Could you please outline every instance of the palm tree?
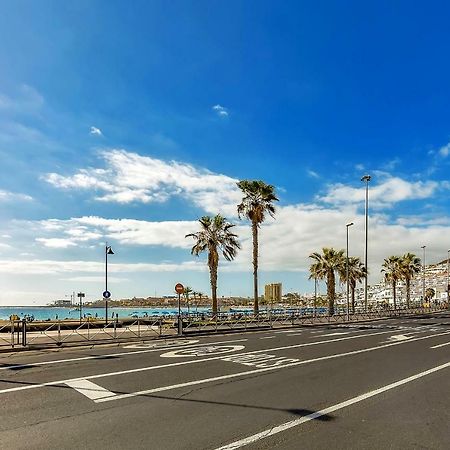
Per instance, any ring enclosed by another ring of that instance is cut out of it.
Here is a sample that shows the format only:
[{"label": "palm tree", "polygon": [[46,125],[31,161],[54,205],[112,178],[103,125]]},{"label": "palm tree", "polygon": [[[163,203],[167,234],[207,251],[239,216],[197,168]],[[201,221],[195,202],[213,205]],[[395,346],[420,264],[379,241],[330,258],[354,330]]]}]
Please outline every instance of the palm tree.
[{"label": "palm tree", "polygon": [[382,266],[381,272],[384,272],[384,278],[385,282],[389,282],[392,283],[394,309],[396,309],[396,285],[398,280],[401,279],[402,275],[401,261],[401,257],[397,256],[391,256],[388,258],[384,259]]},{"label": "palm tree", "polygon": [[337,251],[332,248],[328,248],[324,247],[321,254],[317,252],[312,253],[309,257],[315,261],[310,267],[310,275],[309,279],[313,278],[320,280],[326,279],[329,312],[330,316],[334,314],[335,287],[336,283],[336,271],[342,280],[342,278],[345,271],[345,261],[344,250]]},{"label": "palm tree", "polygon": [[411,280],[414,276],[416,274],[420,272],[422,267],[420,258],[418,258],[415,254],[407,253],[401,257],[401,278],[405,281],[406,285],[406,298],[407,308],[410,308],[410,284]]},{"label": "palm tree", "polygon": [[243,180],[236,183],[244,195],[241,202],[237,207],[239,218],[245,217],[251,220],[253,245],[253,266],[254,288],[254,313],[258,314],[259,311],[258,298],[258,230],[262,222],[264,222],[267,212],[271,217],[275,217],[275,208],[273,202],[278,201],[278,199],[275,195],[273,186],[257,180]]},{"label": "palm tree", "polygon": [[191,250],[191,254],[198,256],[205,251],[208,252],[208,265],[210,273],[210,279],[212,294],[212,306],[214,318],[217,314],[217,276],[219,260],[219,250],[228,262],[234,259],[240,246],[236,235],[231,230],[235,225],[228,222],[219,214],[214,217],[205,216],[198,220],[202,229],[198,232],[189,234],[184,237],[191,237],[196,241]]},{"label": "palm tree", "polygon": [[[355,291],[357,283],[360,283],[366,276],[366,269],[363,264],[359,257],[349,257],[348,262],[349,288],[350,288],[351,296],[352,313],[355,314]],[[346,270],[346,266],[344,271],[341,277],[342,282],[347,283],[346,275],[347,276]]]},{"label": "palm tree", "polygon": [[427,303],[431,303],[432,298],[435,296],[435,290],[432,288],[427,288],[425,292],[425,302]]}]

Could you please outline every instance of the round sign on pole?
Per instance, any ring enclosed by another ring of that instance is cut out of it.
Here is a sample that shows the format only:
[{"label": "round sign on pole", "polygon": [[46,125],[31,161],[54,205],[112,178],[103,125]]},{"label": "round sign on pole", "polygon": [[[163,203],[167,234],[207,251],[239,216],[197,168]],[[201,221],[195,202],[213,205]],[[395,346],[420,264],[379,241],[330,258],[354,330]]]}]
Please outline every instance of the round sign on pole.
[{"label": "round sign on pole", "polygon": [[175,292],[179,294],[185,293],[184,292],[184,287],[181,283],[177,283],[175,286]]},{"label": "round sign on pole", "polygon": [[111,293],[110,292],[106,290],[106,291],[103,292],[103,298],[107,299],[111,297]]}]

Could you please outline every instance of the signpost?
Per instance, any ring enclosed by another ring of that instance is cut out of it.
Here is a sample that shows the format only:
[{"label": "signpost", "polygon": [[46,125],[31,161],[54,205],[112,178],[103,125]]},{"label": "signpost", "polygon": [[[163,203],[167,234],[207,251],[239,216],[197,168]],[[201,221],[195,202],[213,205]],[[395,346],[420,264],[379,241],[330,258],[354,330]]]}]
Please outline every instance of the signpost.
[{"label": "signpost", "polygon": [[182,335],[183,330],[182,327],[181,308],[181,296],[184,292],[184,287],[181,283],[177,283],[175,286],[175,291],[178,295],[178,335]]},{"label": "signpost", "polygon": [[77,295],[79,298],[79,302],[80,318],[80,324],[81,326],[82,318],[82,298],[86,297],[85,296],[85,294],[81,292],[80,291]]}]

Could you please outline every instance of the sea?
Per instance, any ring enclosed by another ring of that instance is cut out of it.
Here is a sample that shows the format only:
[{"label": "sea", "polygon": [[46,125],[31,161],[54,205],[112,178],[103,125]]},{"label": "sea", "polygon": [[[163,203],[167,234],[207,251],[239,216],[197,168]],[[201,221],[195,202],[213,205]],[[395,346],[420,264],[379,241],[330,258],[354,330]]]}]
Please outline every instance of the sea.
[{"label": "sea", "polygon": [[[71,308],[65,307],[40,307],[18,306],[12,306],[8,307],[0,307],[0,320],[9,320],[11,315],[17,315],[20,319],[27,318],[31,318],[38,321],[65,319],[73,319],[75,320],[80,318],[80,310],[75,307]],[[178,314],[178,308],[156,307],[142,307],[132,308],[108,307],[108,316],[111,318],[119,317],[120,318],[143,318],[147,316],[174,316]],[[82,307],[81,314],[82,317],[105,318],[105,308],[96,308]],[[210,308],[204,307],[193,308],[189,310],[191,314],[200,314],[210,312]],[[187,314],[189,309],[181,308],[182,314]]]},{"label": "sea", "polygon": [[[10,306],[6,307],[0,307],[0,320],[9,320],[12,315],[17,315],[20,319],[37,320],[39,321],[71,319],[75,320],[80,318],[80,310],[76,307],[54,307],[44,306],[40,307],[20,306]],[[108,314],[109,318],[144,318],[150,316],[176,316],[179,308],[173,307],[108,307]],[[81,317],[86,318],[90,317],[95,318],[105,318],[105,308],[97,308],[82,307],[81,313]],[[182,306],[181,311],[183,315],[189,314],[193,315],[198,314],[211,314],[211,307],[194,307],[188,308]],[[225,313],[252,314],[252,307],[236,307],[219,312]],[[273,313],[280,312],[285,313],[289,311],[312,314],[314,308],[300,308],[288,309],[273,309]],[[326,308],[317,308],[316,312],[322,314],[326,312]],[[261,312],[268,311],[264,308],[260,308]]]}]

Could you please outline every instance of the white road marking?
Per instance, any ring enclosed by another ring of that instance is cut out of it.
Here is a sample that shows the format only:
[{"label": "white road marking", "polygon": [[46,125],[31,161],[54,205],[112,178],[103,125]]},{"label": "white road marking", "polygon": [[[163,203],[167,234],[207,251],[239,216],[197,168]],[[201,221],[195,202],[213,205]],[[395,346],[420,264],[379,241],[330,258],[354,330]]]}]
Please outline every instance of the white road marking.
[{"label": "white road marking", "polygon": [[[208,383],[260,373],[308,364],[314,362],[321,361],[370,352],[376,350],[393,346],[400,345],[416,341],[435,337],[440,335],[433,335],[413,339],[406,341],[401,341],[358,350],[329,355],[301,361],[286,364],[281,367],[269,367],[231,374],[196,380],[172,385],[168,385],[150,389],[124,394],[117,395],[114,397],[96,400],[95,402],[104,402],[123,399],[177,389],[185,387]],[[446,332],[441,334],[442,335],[450,334],[450,332]]]},{"label": "white road marking", "polygon": [[[90,356],[74,358],[48,361],[23,363],[15,365],[4,367],[0,367],[0,370],[9,370],[18,369],[30,366],[40,366],[74,362],[88,360],[100,360],[115,357],[157,352],[165,349],[162,347],[158,347],[160,348],[152,349],[135,351],[127,352],[122,352],[109,354]],[[233,340],[213,342],[212,344],[232,343],[239,342],[244,342],[249,340],[247,339],[236,339],[238,340]],[[203,343],[202,344],[198,344],[198,346],[202,346],[206,344]],[[183,346],[177,348],[184,348],[184,344]],[[169,348],[175,348],[173,347],[168,347]]]},{"label": "white road marking", "polygon": [[215,450],[234,450],[256,442],[312,420],[339,410],[398,387],[416,380],[436,372],[450,367],[450,362],[447,363],[419,373],[382,387],[339,403],[308,415],[271,428],[221,447]]},{"label": "white road marking", "polygon": [[395,335],[391,336],[387,339],[388,343],[389,341],[391,342],[402,341],[407,340],[412,338],[412,336],[407,336],[403,334],[398,334],[400,335]]},{"label": "white road marking", "polygon": [[163,358],[186,357],[199,357],[217,354],[229,353],[242,350],[246,347],[242,345],[207,345],[209,346],[191,348],[185,349],[181,349],[165,353],[159,356]]},{"label": "white road marking", "polygon": [[445,346],[450,345],[450,342],[446,342],[448,343],[445,343],[437,345],[430,347],[433,349],[440,348]]},{"label": "white road marking", "polygon": [[261,339],[272,339],[276,337],[277,336],[268,336],[264,337],[259,338]]},{"label": "white road marking", "polygon": [[64,384],[74,389],[88,398],[95,401],[96,400],[104,398],[110,398],[116,395],[116,394],[92,382],[85,379],[80,379],[78,380],[70,381]]},{"label": "white road marking", "polygon": [[337,335],[344,335],[352,333],[350,332],[336,332],[332,333],[324,334],[320,337],[334,336]]},{"label": "white road marking", "polygon": [[234,355],[223,358],[222,357],[222,361],[225,361],[237,363],[249,366],[254,366],[259,368],[272,367],[280,367],[290,363],[300,361],[296,358],[276,357],[275,355],[265,354],[251,354],[247,355],[245,354],[243,355]]},{"label": "white road marking", "polygon": [[192,344],[200,342],[197,340],[184,340],[178,339],[172,341],[162,342],[164,341],[145,342],[137,343],[125,346],[122,348],[130,349],[161,348],[172,346],[183,346]]},{"label": "white road marking", "polygon": [[[0,394],[25,390],[40,388],[47,386],[51,386],[64,384],[70,381],[74,381],[82,379],[94,379],[120,375],[166,368],[190,364],[206,362],[221,359],[223,356],[215,356],[215,357],[192,360],[166,364],[112,372],[108,372],[100,374],[61,380],[32,385],[22,386],[0,390]],[[341,341],[366,337],[389,333],[392,331],[384,331],[361,335],[324,340],[309,343],[297,344],[247,352],[244,354],[255,353],[260,353],[270,351],[275,351],[293,348],[297,348],[336,342]],[[146,350],[144,351],[130,352],[130,354],[153,352],[157,350]],[[223,341],[226,342],[233,342],[246,341],[246,339],[230,341]]]}]

